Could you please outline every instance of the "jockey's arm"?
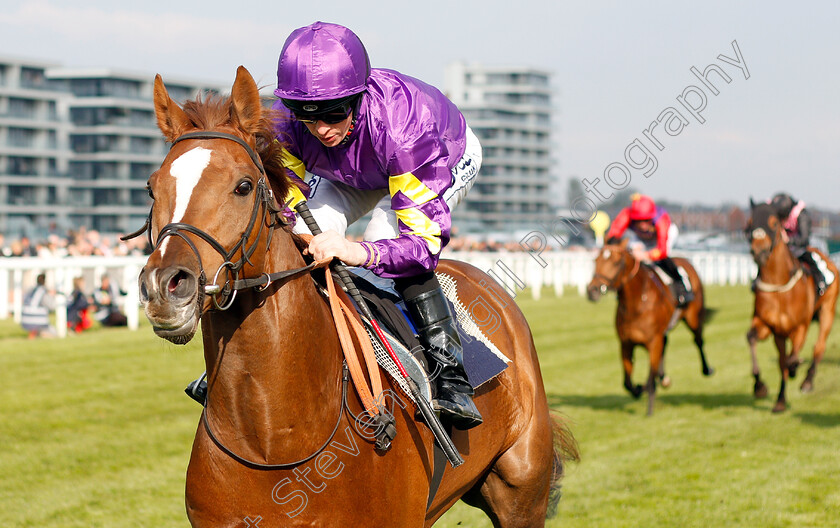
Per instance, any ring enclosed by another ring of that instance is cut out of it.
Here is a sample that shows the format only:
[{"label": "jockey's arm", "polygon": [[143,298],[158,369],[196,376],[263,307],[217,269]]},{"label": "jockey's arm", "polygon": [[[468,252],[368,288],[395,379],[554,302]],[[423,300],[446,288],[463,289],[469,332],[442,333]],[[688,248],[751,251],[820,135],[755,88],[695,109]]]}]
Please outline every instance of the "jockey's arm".
[{"label": "jockey's arm", "polygon": [[436,163],[425,165],[411,172],[396,175],[389,178],[389,189],[391,197],[391,208],[396,215],[400,232],[397,238],[362,243],[370,255],[370,261],[364,264],[366,268],[383,277],[390,278],[414,275],[436,269],[441,249],[448,243],[451,225],[451,213],[441,194],[432,189],[440,179],[451,180],[451,173],[445,165],[436,168]]},{"label": "jockey's arm", "polygon": [[669,215],[665,212],[655,224],[657,240],[657,246],[649,252],[649,258],[654,261],[657,261],[667,257],[668,235],[671,223]]},{"label": "jockey's arm", "polygon": [[620,239],[624,234],[630,223],[629,209],[625,208],[619,213],[613,221],[607,234],[606,239],[608,242],[614,239]]},{"label": "jockey's arm", "polygon": [[797,220],[797,233],[789,239],[792,246],[806,247],[808,245],[812,229],[812,222],[807,209],[803,209],[800,213]]}]

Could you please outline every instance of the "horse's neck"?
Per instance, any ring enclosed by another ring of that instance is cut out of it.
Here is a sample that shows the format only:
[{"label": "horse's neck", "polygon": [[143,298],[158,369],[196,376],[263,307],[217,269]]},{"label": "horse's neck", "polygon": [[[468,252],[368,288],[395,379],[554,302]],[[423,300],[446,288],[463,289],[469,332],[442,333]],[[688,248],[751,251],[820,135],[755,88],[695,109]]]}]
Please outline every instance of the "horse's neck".
[{"label": "horse's neck", "polygon": [[[209,392],[208,411],[212,425],[220,430],[216,433],[231,443],[230,447],[243,455],[274,462],[281,462],[308,447],[307,433],[320,438],[322,429],[332,427],[340,404],[340,352],[329,311],[316,289],[309,274],[305,273],[280,285],[272,285],[263,293],[247,290],[241,291],[237,300],[228,311],[207,313],[202,320]],[[265,267],[267,272],[295,269],[305,264],[288,233],[276,233]]]},{"label": "horse's neck", "polygon": [[625,266],[626,274],[623,279],[622,285],[620,288],[620,295],[627,297],[634,297],[639,295],[643,289],[644,282],[646,279],[645,274],[641,272],[641,262],[631,255],[625,257]]},{"label": "horse's neck", "polygon": [[794,273],[798,265],[796,260],[784,240],[778,234],[774,246],[766,263],[759,271],[759,278],[763,281],[769,283],[786,283]]}]

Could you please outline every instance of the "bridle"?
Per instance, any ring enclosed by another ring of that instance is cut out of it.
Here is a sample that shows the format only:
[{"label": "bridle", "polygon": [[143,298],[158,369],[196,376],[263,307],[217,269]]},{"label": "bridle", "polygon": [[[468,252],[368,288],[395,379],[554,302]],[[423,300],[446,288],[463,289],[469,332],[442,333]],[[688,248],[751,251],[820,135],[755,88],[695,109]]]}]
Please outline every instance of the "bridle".
[{"label": "bridle", "polygon": [[613,277],[609,277],[595,271],[593,275],[593,279],[599,279],[603,282],[602,286],[605,286],[607,290],[618,290],[630,279],[635,275],[639,268],[640,264],[638,260],[634,259],[636,263],[632,272],[627,276],[621,279],[623,273],[627,266],[627,259],[623,255],[618,269]]},{"label": "bridle", "polygon": [[[150,246],[155,250],[170,236],[177,236],[186,242],[198,260],[200,273],[198,278],[199,286],[198,307],[203,306],[203,295],[210,295],[216,310],[227,310],[232,304],[239,289],[256,288],[260,291],[264,290],[273,282],[290,278],[309,271],[315,266],[314,262],[305,267],[273,273],[264,273],[258,277],[248,278],[239,277],[245,264],[253,265],[250,259],[259,244],[266,223],[259,220],[269,214],[273,218],[267,226],[268,232],[266,249],[269,249],[274,231],[277,227],[286,225],[276,204],[272,191],[267,184],[265,168],[259,157],[247,142],[235,135],[216,131],[197,131],[184,134],[174,140],[171,146],[185,140],[200,140],[223,139],[233,141],[243,147],[260,173],[256,188],[253,209],[247,226],[234,246],[228,250],[209,234],[193,225],[181,222],[175,222],[165,225],[158,234],[156,241],[152,242],[152,222],[153,204],[143,228],[120,238],[126,240],[139,236],[146,232]],[[203,240],[222,257],[223,262],[214,274],[212,283],[207,284],[207,277],[200,254],[194,242],[186,233],[194,235]],[[223,285],[217,283],[221,272],[226,269],[227,276]],[[253,230],[259,224],[254,242],[248,247],[248,240],[252,238]],[[242,254],[234,261],[238,251]]]},{"label": "bridle", "polygon": [[[773,293],[784,292],[789,291],[799,280],[803,274],[803,270],[801,265],[795,264],[789,273],[789,279],[787,283],[783,284],[772,284],[764,282],[760,278],[761,270],[762,266],[761,261],[766,262],[769,257],[773,252],[781,236],[782,226],[774,230],[769,225],[766,227],[757,227],[753,229],[746,229],[746,234],[751,246],[754,239],[762,239],[769,236],[771,240],[769,248],[760,251],[753,255],[759,268],[759,277],[756,278],[756,288],[761,291]],[[768,231],[773,234],[768,235]],[[752,218],[750,223],[752,226]]]},{"label": "bridle", "polygon": [[[193,225],[180,222],[169,223],[162,228],[153,245],[151,238],[153,205],[144,226],[137,231],[120,238],[127,240],[141,235],[146,231],[150,245],[156,250],[169,236],[177,236],[186,242],[198,259],[200,272],[198,307],[203,306],[203,294],[210,295],[217,310],[226,310],[231,307],[238,291],[252,287],[262,292],[272,283],[292,278],[308,272],[320,264],[316,260],[303,267],[272,273],[263,273],[259,277],[239,278],[245,263],[252,265],[250,258],[257,248],[266,223],[261,221],[254,241],[249,247],[247,244],[259,219],[271,214],[272,219],[268,226],[267,251],[270,246],[274,231],[277,227],[286,225],[275,202],[273,194],[266,181],[266,172],[259,157],[246,141],[235,135],[212,131],[198,131],[184,134],[173,141],[171,146],[188,139],[198,140],[221,139],[234,141],[244,148],[261,175],[257,182],[253,210],[247,226],[239,240],[231,249],[227,250],[212,236]],[[296,461],[279,464],[267,464],[251,461],[237,454],[221,442],[210,427],[208,409],[205,404],[202,421],[209,438],[227,455],[242,464],[255,469],[272,470],[292,468],[310,460],[325,450],[337,431],[345,411],[358,423],[360,419],[352,413],[347,402],[349,371],[345,361],[340,375],[341,399],[335,425],[324,443],[314,452]],[[211,284],[206,284],[206,276],[201,257],[196,246],[186,233],[197,236],[222,256],[223,262],[215,274]],[[227,279],[222,287],[217,282],[222,269],[228,269],[228,276],[233,273],[233,280]],[[221,358],[216,367],[216,373],[221,367]],[[207,401],[210,396],[210,384],[208,384]],[[237,252],[241,252],[239,259],[234,261]]]},{"label": "bridle", "polygon": [[[760,256],[765,255],[769,256],[775,248],[778,239],[780,238],[779,233],[779,229],[773,230],[767,225],[767,228],[759,227],[747,230],[747,236],[751,246],[754,239],[762,239],[769,236],[771,240],[769,249],[762,250],[754,256],[759,260],[761,260]],[[771,235],[767,234],[769,230],[773,234]]]}]

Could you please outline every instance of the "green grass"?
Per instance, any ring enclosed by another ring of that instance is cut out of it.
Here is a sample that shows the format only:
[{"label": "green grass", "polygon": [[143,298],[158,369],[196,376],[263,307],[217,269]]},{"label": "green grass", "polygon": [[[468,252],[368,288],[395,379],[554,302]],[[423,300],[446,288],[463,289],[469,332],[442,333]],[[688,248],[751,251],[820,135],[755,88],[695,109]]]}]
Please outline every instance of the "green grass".
[{"label": "green grass", "polygon": [[[681,327],[673,332],[666,361],[673,387],[658,392],[655,416],[647,418],[645,398],[634,400],[623,390],[617,340],[613,326],[614,299],[592,304],[575,295],[533,301],[523,293],[517,299],[533,328],[551,405],[568,419],[580,445],[582,462],[568,466],[558,513],[548,527],[837,527],[840,502],[840,337],[832,336],[812,394],[797,392],[805,369],[787,390],[791,409],[781,416],[769,413],[773,400],[753,401],[748,350],[744,338],[751,311],[751,297],[745,287],[711,287],[708,304],[719,310],[706,331],[708,361],[718,370],[710,379],[701,376],[698,356],[687,331]],[[124,329],[98,329],[63,340],[30,340],[10,321],[0,321],[0,527],[186,527],[183,503],[184,475],[200,409],[180,391],[203,367],[199,341],[178,348],[155,337],[147,326],[135,333]],[[458,503],[436,526],[490,527],[480,511]],[[775,397],[779,378],[774,347],[767,341],[758,347],[762,372]],[[647,353],[637,348],[636,383],[647,377]],[[817,329],[812,327],[804,358],[808,359]]]}]

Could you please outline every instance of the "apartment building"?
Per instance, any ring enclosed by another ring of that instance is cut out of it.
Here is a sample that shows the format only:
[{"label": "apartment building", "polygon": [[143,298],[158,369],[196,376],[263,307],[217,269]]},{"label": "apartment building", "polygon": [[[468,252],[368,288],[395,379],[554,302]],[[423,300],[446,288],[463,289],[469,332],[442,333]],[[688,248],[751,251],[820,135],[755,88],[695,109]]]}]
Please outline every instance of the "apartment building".
[{"label": "apartment building", "polygon": [[555,175],[556,158],[552,141],[552,96],[551,77],[549,72],[525,67],[493,67],[456,62],[446,68],[445,92],[464,114],[468,123],[482,143],[483,161],[478,179],[463,203],[453,212],[454,222],[463,232],[485,231],[508,232],[534,229],[553,219],[553,202],[550,192]]},{"label": "apartment building", "polygon": [[[15,237],[23,235],[38,236],[48,232],[62,233],[79,225],[109,233],[128,232],[143,224],[148,213],[149,199],[144,187],[149,175],[159,166],[165,154],[166,146],[156,126],[152,99],[154,76],[106,69],[70,69],[26,59],[0,57],[0,231]],[[167,77],[167,89],[174,100],[182,102],[202,92],[220,92],[220,87]]]}]

